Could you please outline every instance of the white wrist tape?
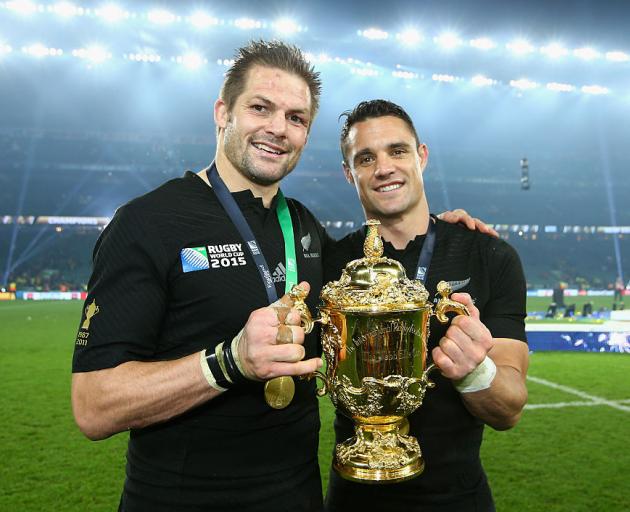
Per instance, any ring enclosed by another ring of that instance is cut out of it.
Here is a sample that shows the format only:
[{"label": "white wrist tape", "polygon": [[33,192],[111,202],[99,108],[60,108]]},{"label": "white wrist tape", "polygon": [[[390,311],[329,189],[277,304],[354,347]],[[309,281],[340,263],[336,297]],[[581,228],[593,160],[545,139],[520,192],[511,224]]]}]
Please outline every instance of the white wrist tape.
[{"label": "white wrist tape", "polygon": [[487,355],[484,360],[468,375],[455,383],[455,388],[461,393],[468,393],[483,390],[489,388],[496,375],[496,365]]},{"label": "white wrist tape", "polygon": [[206,359],[206,350],[200,351],[200,363],[203,374],[207,381],[210,386],[215,389],[221,392],[227,391],[227,389],[222,387],[218,385],[209,367],[208,363]]}]

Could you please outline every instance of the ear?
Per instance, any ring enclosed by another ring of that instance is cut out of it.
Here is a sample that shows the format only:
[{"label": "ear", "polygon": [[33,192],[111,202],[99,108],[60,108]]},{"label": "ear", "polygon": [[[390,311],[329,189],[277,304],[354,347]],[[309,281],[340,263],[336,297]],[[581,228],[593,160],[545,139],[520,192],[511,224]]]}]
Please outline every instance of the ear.
[{"label": "ear", "polygon": [[428,161],[429,152],[428,147],[424,144],[419,144],[417,149],[420,160],[421,166],[421,172],[423,172],[427,165]]},{"label": "ear", "polygon": [[217,129],[224,129],[227,125],[229,117],[227,106],[223,100],[219,98],[216,101],[214,105],[214,119]]},{"label": "ear", "polygon": [[349,167],[346,163],[342,161],[342,166],[346,179],[348,183],[354,186],[355,185],[354,178],[351,171]]}]

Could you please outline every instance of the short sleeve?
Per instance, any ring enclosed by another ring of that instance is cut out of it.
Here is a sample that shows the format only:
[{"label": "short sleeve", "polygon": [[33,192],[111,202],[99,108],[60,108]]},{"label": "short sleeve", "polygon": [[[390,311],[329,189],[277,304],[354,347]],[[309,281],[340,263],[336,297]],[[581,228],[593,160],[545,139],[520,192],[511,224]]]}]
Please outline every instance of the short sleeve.
[{"label": "short sleeve", "polygon": [[167,273],[165,252],[159,238],[146,218],[137,208],[128,205],[119,209],[97,242],[93,256],[93,272],[89,282],[88,291],[75,343],[73,362],[73,372],[85,372],[114,367],[131,360],[151,360],[154,355],[162,321],[166,307]]},{"label": "short sleeve", "polygon": [[526,303],[526,283],[520,259],[515,250],[507,242],[495,240],[489,247],[488,261],[491,278],[490,297],[482,312],[481,319],[495,338],[510,338],[527,342],[525,331]]}]

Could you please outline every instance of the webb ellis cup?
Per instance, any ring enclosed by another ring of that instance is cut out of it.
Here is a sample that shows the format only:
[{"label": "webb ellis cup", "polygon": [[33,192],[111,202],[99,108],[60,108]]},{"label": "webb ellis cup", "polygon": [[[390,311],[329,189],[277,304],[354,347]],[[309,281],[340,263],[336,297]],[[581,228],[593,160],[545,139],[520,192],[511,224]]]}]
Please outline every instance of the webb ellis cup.
[{"label": "webb ellis cup", "polygon": [[[328,393],[336,409],[353,420],[355,427],[355,436],[336,446],[333,467],[343,478],[368,483],[400,482],[419,475],[425,467],[418,439],[409,435],[407,417],[421,405],[426,391],[435,385],[427,378],[434,366],[426,364],[430,317],[435,315],[440,322],[448,322],[447,312],[469,314],[465,306],[449,299],[450,286],[442,281],[437,288],[441,296],[434,310],[428,299],[428,293],[420,281],[407,279],[404,269],[398,261],[383,257],[383,244],[377,230],[378,221],[367,221],[368,232],[364,245],[365,257],[348,263],[339,280],[326,284],[321,293],[322,305],[320,309],[322,328],[322,342],[326,366],[325,374],[317,371],[316,376],[323,380],[323,387],[318,390],[320,397]],[[304,302],[305,293],[297,287],[291,292],[308,331],[312,328],[313,321]]]}]

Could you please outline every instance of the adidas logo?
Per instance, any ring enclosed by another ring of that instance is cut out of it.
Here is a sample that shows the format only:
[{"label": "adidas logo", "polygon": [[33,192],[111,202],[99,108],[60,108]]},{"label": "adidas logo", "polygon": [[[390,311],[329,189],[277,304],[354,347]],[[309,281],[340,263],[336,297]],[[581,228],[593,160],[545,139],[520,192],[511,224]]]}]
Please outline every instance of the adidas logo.
[{"label": "adidas logo", "polygon": [[276,267],[273,272],[272,275],[272,279],[274,283],[283,282],[287,281],[286,280],[286,269],[283,263],[281,261]]}]

